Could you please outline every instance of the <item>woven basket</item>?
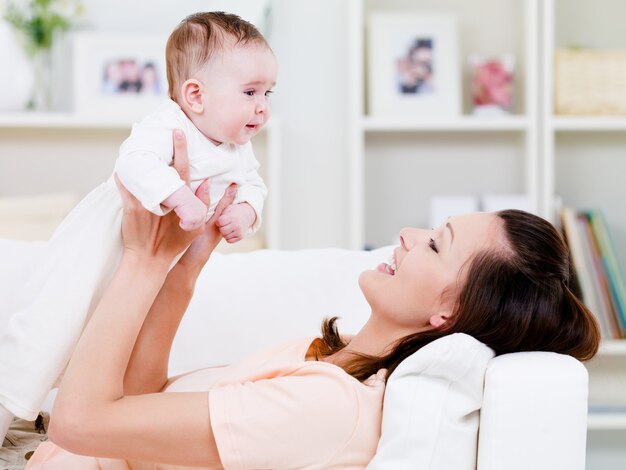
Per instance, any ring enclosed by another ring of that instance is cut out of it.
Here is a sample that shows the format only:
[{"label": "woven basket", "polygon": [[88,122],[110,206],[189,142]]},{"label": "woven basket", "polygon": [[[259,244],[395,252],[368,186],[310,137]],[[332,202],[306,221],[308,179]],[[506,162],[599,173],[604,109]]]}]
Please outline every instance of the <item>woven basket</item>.
[{"label": "woven basket", "polygon": [[555,113],[563,115],[626,115],[626,50],[583,50],[561,49],[555,52]]}]

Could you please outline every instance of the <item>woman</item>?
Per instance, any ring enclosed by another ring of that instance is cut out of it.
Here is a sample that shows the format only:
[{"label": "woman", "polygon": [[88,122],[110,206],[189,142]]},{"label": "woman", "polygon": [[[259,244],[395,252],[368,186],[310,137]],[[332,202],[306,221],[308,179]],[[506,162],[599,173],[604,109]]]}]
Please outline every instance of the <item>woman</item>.
[{"label": "woman", "polygon": [[[41,445],[27,468],[156,468],[147,462],[163,462],[157,468],[172,468],[165,464],[222,468],[364,468],[375,453],[380,425],[384,381],[404,358],[435,339],[456,332],[468,333],[500,353],[530,350],[556,351],[586,360],[596,353],[600,336],[594,319],[570,291],[571,273],[567,250],[558,232],[544,220],[517,210],[452,217],[437,230],[403,229],[391,262],[362,274],[358,282],[373,312],[360,332],[352,338],[340,337],[332,319],[324,324],[323,337],[276,348],[218,372],[219,379],[196,376],[207,388],[178,381],[167,384],[168,353],[176,330],[192,294],[196,278],[219,241],[219,215],[234,197],[229,190],[203,231],[182,232],[174,215],[157,217],[142,209],[130,194],[120,187],[125,209],[123,226],[124,254],[118,270],[84,332],[67,369],[58,393],[49,432],[53,444]],[[187,173],[185,141],[175,140],[175,166],[184,179]],[[196,193],[207,203],[207,183],[202,184]],[[189,248],[168,274],[170,263],[190,244]],[[98,459],[70,454],[61,448],[73,453],[103,457]],[[158,393],[165,387],[182,393]]]}]

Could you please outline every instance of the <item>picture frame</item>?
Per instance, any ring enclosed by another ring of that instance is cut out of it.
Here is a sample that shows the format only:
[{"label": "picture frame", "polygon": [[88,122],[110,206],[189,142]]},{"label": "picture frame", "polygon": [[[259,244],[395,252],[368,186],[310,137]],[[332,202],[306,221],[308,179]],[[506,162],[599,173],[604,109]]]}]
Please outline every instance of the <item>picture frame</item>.
[{"label": "picture frame", "polygon": [[139,118],[157,108],[168,96],[168,83],[166,74],[165,51],[167,36],[159,34],[135,34],[83,32],[74,34],[72,39],[73,59],[73,111],[78,114],[128,118],[132,120]]},{"label": "picture frame", "polygon": [[368,114],[375,116],[457,116],[461,114],[461,69],[458,58],[457,27],[455,17],[443,15],[402,14],[382,12],[374,12],[369,18],[368,45]]}]

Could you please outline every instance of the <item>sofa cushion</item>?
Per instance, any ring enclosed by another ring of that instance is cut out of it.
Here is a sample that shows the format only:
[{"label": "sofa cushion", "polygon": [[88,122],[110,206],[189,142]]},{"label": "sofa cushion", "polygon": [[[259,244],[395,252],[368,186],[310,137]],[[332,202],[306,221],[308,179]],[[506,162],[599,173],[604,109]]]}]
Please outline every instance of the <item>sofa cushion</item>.
[{"label": "sofa cushion", "polygon": [[468,335],[454,334],[432,342],[403,361],[394,372],[388,381],[385,395],[381,437],[375,457],[369,465],[367,470],[407,470],[411,469],[430,470],[440,469],[475,470],[479,413],[482,402],[484,379],[488,361],[494,356],[492,350]]}]

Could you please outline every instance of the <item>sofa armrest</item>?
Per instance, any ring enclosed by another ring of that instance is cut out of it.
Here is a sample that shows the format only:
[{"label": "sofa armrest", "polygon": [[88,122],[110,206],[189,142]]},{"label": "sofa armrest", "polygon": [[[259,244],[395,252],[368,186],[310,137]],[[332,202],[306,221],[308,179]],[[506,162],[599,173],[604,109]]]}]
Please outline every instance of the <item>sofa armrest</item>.
[{"label": "sofa armrest", "polygon": [[545,352],[527,352],[498,356],[489,363],[485,379],[485,388],[479,428],[478,470],[562,470],[584,470],[585,464],[588,382],[588,374],[582,363],[569,356]]}]

